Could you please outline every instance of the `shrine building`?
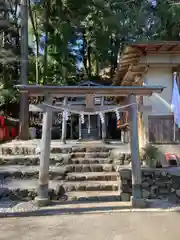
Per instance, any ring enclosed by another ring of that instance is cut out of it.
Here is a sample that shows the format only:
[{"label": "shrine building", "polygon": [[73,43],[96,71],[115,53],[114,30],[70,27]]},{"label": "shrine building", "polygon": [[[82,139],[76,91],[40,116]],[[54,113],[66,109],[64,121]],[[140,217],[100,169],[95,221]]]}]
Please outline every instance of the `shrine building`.
[{"label": "shrine building", "polygon": [[175,126],[171,109],[171,102],[174,77],[176,72],[176,79],[179,86],[180,82],[179,80],[180,60],[180,42],[156,42],[158,43],[136,44],[130,45],[125,47],[122,54],[119,56],[117,73],[114,80],[116,85],[127,86],[162,85],[166,88],[159,94],[154,94],[148,97],[144,96],[139,99],[140,104],[144,106],[144,111],[139,116],[139,139],[142,145],[147,142],[164,144],[167,143],[173,143],[179,141],[180,137],[179,133],[179,129]]}]

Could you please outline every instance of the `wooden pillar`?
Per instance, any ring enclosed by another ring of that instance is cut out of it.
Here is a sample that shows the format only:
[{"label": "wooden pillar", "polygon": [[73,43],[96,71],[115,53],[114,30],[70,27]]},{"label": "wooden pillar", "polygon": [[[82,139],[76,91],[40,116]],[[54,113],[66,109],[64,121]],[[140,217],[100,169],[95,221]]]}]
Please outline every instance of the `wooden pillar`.
[{"label": "wooden pillar", "polygon": [[[106,137],[106,115],[104,114],[103,113],[104,117],[104,122],[102,124],[102,140],[105,141]],[[101,106],[104,106],[104,97],[101,97]]]},{"label": "wooden pillar", "polygon": [[[64,144],[66,144],[66,140],[67,128],[67,123],[65,111],[63,112],[62,121],[62,134],[61,138],[63,139],[61,139]],[[63,105],[66,106],[68,101],[68,98],[66,97],[64,97],[64,100]]]},{"label": "wooden pillar", "polygon": [[82,138],[82,129],[81,116],[79,114],[79,140],[83,139]]},{"label": "wooden pillar", "polygon": [[123,129],[121,131],[121,143],[125,143],[125,133]]},{"label": "wooden pillar", "polygon": [[73,131],[72,127],[73,123],[72,125],[73,122],[72,115],[71,113],[70,124],[70,137],[72,141],[73,137]]},{"label": "wooden pillar", "polygon": [[138,112],[138,127],[139,141],[139,150],[141,151],[144,146],[145,146],[144,133],[144,129],[143,122],[142,113],[140,112]]},{"label": "wooden pillar", "polygon": [[132,104],[132,106],[130,108],[130,114],[131,132],[131,139],[130,143],[131,147],[131,155],[132,173],[132,202],[133,204],[137,202],[136,200],[141,199],[141,167],[139,157],[139,149],[138,130],[138,125],[137,110],[136,96],[132,94],[132,95],[129,96],[130,104]]},{"label": "wooden pillar", "polygon": [[[43,114],[42,136],[41,141],[41,146],[40,161],[39,176],[38,191],[38,195],[36,199],[36,200],[45,204],[48,202],[48,192],[49,172],[49,164],[50,152],[51,138],[52,118],[52,112],[47,107],[47,109]],[[52,99],[53,98],[49,97],[46,100],[46,104],[47,102],[50,106],[52,103]]]},{"label": "wooden pillar", "polygon": [[101,122],[100,117],[101,116],[97,115],[97,120],[98,132],[99,140],[101,137],[101,128],[100,125],[101,127]]},{"label": "wooden pillar", "polygon": [[[143,146],[144,148],[146,144],[145,137],[145,131],[144,127],[143,116],[144,112],[142,113],[143,112],[138,112],[138,127],[139,143],[139,149],[141,153]],[[143,108],[143,96],[142,96],[140,97],[139,98],[139,107],[141,107],[142,106]]]}]

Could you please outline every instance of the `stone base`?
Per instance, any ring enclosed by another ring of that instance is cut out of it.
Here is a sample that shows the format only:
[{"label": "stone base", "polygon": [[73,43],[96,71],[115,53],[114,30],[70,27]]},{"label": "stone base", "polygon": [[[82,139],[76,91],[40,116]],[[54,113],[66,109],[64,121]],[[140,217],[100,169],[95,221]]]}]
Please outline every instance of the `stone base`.
[{"label": "stone base", "polygon": [[135,208],[145,208],[149,207],[149,206],[148,202],[144,199],[140,198],[141,199],[136,199],[132,196],[131,195],[131,199],[132,207]]},{"label": "stone base", "polygon": [[38,207],[42,207],[45,206],[50,205],[51,201],[49,198],[41,198],[37,197],[36,196],[35,201]]}]

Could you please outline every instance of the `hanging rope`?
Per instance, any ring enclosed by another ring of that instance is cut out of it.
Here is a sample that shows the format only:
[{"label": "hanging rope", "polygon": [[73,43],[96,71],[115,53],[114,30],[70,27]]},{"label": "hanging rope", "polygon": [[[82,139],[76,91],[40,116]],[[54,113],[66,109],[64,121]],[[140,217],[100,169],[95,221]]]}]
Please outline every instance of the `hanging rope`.
[{"label": "hanging rope", "polygon": [[66,106],[67,107],[62,107],[64,106],[60,107],[54,106],[47,104],[44,103],[43,106],[47,107],[51,109],[55,109],[61,111],[65,111],[65,110],[71,113],[77,114],[80,115],[78,114],[82,115],[80,114],[87,115],[99,115],[101,113],[105,113],[103,114],[110,112],[115,112],[121,109],[123,109],[133,105],[134,104],[136,103],[129,104],[122,106],[117,107],[109,108],[105,110],[101,110],[92,112],[80,111],[72,109],[71,108]]}]

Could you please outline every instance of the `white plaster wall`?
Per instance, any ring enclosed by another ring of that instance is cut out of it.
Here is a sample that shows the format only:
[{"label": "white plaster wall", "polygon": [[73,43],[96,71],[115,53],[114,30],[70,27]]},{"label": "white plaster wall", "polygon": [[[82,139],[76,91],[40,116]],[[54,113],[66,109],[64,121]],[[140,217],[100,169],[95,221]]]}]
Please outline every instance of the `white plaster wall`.
[{"label": "white plaster wall", "polygon": [[[170,106],[171,102],[172,90],[173,83],[172,78],[172,69],[170,66],[169,68],[167,67],[162,68],[158,67],[159,68],[150,68],[147,73],[144,80],[147,85],[161,85],[166,87],[161,94],[158,95],[161,97],[162,101],[154,94],[150,97],[144,97],[143,102],[144,100],[144,105],[151,105],[152,107],[152,112],[149,112],[148,115],[167,115],[171,114]],[[168,104],[169,106],[169,107],[167,106]]]},{"label": "white plaster wall", "polygon": [[144,97],[143,99],[144,105],[151,105],[152,107],[152,112],[145,112],[143,113],[144,131],[144,144],[146,144],[149,140],[148,134],[149,128],[148,130],[149,125],[148,120],[148,116],[153,115],[169,115],[171,114],[170,103],[171,105],[172,88],[173,84],[172,77],[172,68],[170,67],[158,67],[154,68],[154,67],[149,69],[144,79],[144,82],[148,85],[161,85],[165,87],[167,87],[158,95],[161,97],[162,101],[153,94],[151,97]]}]

